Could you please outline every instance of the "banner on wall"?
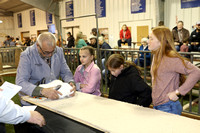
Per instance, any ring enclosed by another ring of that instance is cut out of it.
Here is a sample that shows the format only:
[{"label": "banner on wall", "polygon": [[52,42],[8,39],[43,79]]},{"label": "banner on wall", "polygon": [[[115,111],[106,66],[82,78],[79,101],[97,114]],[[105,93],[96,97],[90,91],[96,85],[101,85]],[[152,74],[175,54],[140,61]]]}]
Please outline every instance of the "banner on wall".
[{"label": "banner on wall", "polygon": [[[68,1],[68,3],[67,1],[65,5],[66,9],[66,18],[69,18],[74,17],[74,10],[73,5],[73,1]],[[67,19],[69,20],[65,20],[68,21],[74,21],[74,19]]]},{"label": "banner on wall", "polygon": [[131,0],[131,11],[132,15],[134,13],[139,13],[146,12],[146,0]]},{"label": "banner on wall", "polygon": [[104,0],[95,0],[95,13],[97,14],[98,18],[105,17],[106,17],[106,1]]},{"label": "banner on wall", "polygon": [[189,8],[196,7],[200,7],[200,0],[181,0],[181,8]]},{"label": "banner on wall", "polygon": [[53,23],[52,18],[52,14],[47,12],[46,13],[46,24],[52,24]]},{"label": "banner on wall", "polygon": [[18,15],[17,13],[18,24],[18,28],[22,28],[22,17],[20,12]]},{"label": "banner on wall", "polygon": [[30,24],[31,26],[35,26],[35,10],[30,10]]}]

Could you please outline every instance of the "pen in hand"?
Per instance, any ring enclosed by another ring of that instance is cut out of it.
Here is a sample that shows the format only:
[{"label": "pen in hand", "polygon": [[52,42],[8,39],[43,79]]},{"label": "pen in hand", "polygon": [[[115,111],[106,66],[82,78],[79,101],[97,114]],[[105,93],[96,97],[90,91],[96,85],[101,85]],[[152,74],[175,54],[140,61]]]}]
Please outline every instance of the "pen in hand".
[{"label": "pen in hand", "polygon": [[55,88],[55,90],[59,90],[61,86],[62,85],[57,85]]}]

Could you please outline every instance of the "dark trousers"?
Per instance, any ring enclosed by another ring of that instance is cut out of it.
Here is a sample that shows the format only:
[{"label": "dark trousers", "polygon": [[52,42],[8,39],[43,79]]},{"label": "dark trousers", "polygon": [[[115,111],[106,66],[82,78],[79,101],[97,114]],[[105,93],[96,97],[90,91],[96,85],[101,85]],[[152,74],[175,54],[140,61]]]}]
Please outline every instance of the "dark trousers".
[{"label": "dark trousers", "polygon": [[5,124],[4,123],[0,123],[0,133],[6,133],[5,126]]},{"label": "dark trousers", "polygon": [[[140,66],[140,67],[144,67],[144,58],[139,58],[139,64],[138,64],[138,60],[137,58],[134,62],[135,64]],[[150,66],[150,62],[151,64],[150,60],[151,59],[146,59],[146,66]]]},{"label": "dark trousers", "polygon": [[196,52],[200,52],[200,45],[190,45],[189,48],[189,52],[196,51]]},{"label": "dark trousers", "polygon": [[118,47],[121,47],[121,43],[128,43],[128,46],[131,46],[131,39],[127,39],[123,42],[122,42],[121,38],[119,41],[118,39]]}]

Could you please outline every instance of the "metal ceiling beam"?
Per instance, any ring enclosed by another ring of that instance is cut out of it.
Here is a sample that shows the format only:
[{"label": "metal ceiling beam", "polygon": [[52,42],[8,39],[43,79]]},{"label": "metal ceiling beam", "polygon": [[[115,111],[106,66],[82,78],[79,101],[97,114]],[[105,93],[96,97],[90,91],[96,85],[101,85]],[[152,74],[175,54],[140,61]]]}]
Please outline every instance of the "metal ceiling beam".
[{"label": "metal ceiling beam", "polygon": [[58,0],[50,0],[52,1],[48,0],[20,0],[23,2],[33,6],[42,10],[46,11],[55,15],[59,16],[59,5]]},{"label": "metal ceiling beam", "polygon": [[19,8],[21,6],[27,5],[24,3],[22,4],[20,4],[16,6],[16,5],[6,9],[6,11],[10,11],[14,9]]},{"label": "metal ceiling beam", "polygon": [[0,13],[3,14],[0,16],[13,16],[13,12],[4,10],[5,9],[0,9]]}]

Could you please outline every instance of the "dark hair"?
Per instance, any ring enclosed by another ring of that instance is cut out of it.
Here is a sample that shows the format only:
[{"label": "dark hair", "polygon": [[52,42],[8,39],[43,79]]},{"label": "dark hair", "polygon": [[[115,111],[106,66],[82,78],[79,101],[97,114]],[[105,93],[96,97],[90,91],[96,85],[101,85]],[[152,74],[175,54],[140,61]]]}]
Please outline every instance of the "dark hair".
[{"label": "dark hair", "polygon": [[97,33],[97,28],[93,28],[92,31],[93,32]]},{"label": "dark hair", "polygon": [[124,65],[125,68],[130,66],[134,66],[138,71],[140,75],[141,73],[141,72],[138,66],[134,63],[129,61],[125,61],[124,57],[122,55],[118,54],[112,54],[108,59],[106,63],[106,67],[109,68],[114,68],[115,69],[120,68],[121,65]]},{"label": "dark hair", "polygon": [[101,36],[105,37],[105,34],[101,33]]},{"label": "dark hair", "polygon": [[178,21],[177,24],[180,23],[184,24],[183,21]]},{"label": "dark hair", "polygon": [[90,54],[94,56],[95,58],[95,49],[93,47],[89,46],[85,46],[81,48],[80,51],[83,50],[88,50]]},{"label": "dark hair", "polygon": [[67,34],[71,35],[71,32],[67,32]]},{"label": "dark hair", "polygon": [[164,21],[159,21],[158,26],[164,26]]}]

